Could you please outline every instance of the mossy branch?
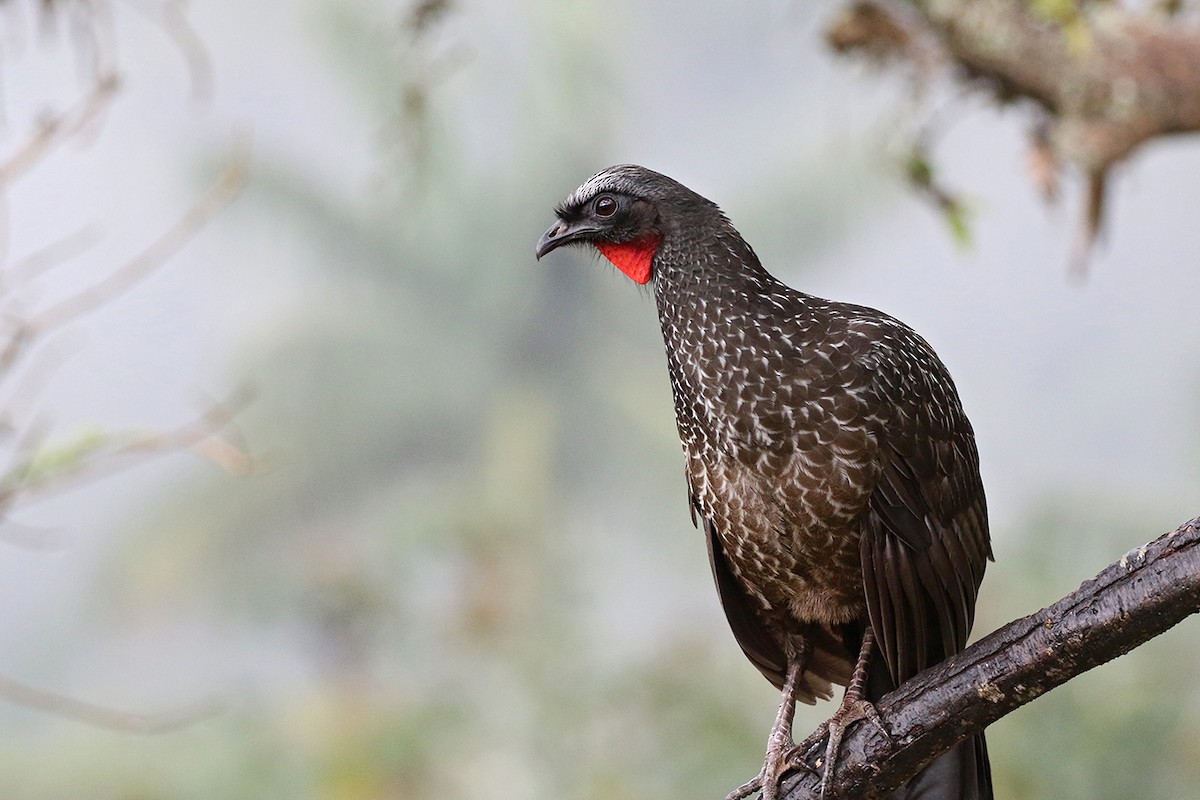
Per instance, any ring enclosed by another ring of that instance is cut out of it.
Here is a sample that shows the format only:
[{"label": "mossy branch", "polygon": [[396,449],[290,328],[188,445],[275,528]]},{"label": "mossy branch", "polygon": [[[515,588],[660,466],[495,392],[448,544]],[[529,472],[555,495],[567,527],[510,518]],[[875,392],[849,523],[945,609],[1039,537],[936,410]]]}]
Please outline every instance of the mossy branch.
[{"label": "mossy branch", "polygon": [[1055,172],[1061,163],[1079,169],[1086,183],[1079,238],[1071,262],[1076,269],[1083,267],[1103,223],[1106,179],[1113,168],[1145,144],[1171,135],[1200,132],[1200,25],[1195,16],[1161,7],[1147,9],[1119,4],[1051,0],[861,0],[852,4],[831,24],[826,37],[833,48],[888,65],[903,63],[915,66],[920,80],[944,66],[964,85],[990,94],[1000,104],[1026,99],[1036,106],[1034,127],[1042,129],[1040,154]]}]

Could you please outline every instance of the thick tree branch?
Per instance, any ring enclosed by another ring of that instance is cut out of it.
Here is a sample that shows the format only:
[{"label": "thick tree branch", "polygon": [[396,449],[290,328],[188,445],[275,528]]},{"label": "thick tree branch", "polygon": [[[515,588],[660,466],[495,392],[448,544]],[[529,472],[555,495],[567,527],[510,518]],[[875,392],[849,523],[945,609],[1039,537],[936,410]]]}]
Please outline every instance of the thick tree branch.
[{"label": "thick tree branch", "polygon": [[[1083,672],[1121,656],[1200,610],[1200,517],[1127,554],[1061,601],[1002,627],[957,656],[913,678],[876,704],[888,736],[871,722],[860,723],[846,735],[827,798],[875,798],[884,796],[958,741]],[[784,782],[785,800],[816,799],[819,773],[795,774]],[[810,749],[805,760],[817,771],[824,745]]]},{"label": "thick tree branch", "polygon": [[962,67],[1000,81],[1007,92],[1032,98],[1061,119],[1058,144],[1072,160],[1089,171],[1102,171],[1149,139],[1165,134],[1200,131],[1200,28],[1112,7],[1059,19],[1048,18],[1023,0],[994,0],[982,3],[925,0],[913,3],[935,29],[949,52]]},{"label": "thick tree branch", "polygon": [[860,53],[876,60],[908,60],[927,75],[935,64],[949,65],[972,86],[985,89],[1001,102],[1027,98],[1042,108],[1038,120],[1046,129],[1047,151],[1054,164],[1067,163],[1080,169],[1088,184],[1079,243],[1072,261],[1078,268],[1085,260],[1102,222],[1105,179],[1111,168],[1145,143],[1167,135],[1200,131],[1200,25],[1196,20],[1108,3],[1037,3],[1022,0],[858,0],[830,28],[827,39],[838,51]]}]

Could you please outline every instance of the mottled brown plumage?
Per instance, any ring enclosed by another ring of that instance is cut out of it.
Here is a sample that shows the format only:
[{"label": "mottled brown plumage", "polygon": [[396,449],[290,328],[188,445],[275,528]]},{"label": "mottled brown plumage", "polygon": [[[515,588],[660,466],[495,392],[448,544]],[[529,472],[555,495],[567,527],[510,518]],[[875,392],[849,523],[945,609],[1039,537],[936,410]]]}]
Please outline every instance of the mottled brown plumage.
[{"label": "mottled brown plumage", "polygon": [[[973,434],[949,374],[928,344],[906,325],[874,309],[816,298],[789,288],[767,273],[750,247],[715,205],[667,176],[626,164],[605,170],[587,181],[557,209],[559,220],[539,242],[538,257],[563,244],[591,243],[638,281],[652,277],[684,454],[693,517],[706,533],[714,579],[731,628],[748,659],[779,688],[794,669],[793,698],[807,703],[832,695],[832,683],[846,684],[868,625],[877,643],[866,664],[867,699],[875,699],[895,685],[964,648],[971,627],[976,596],[990,552],[986,510]],[[938,760],[898,795],[948,798],[992,796],[982,735]],[[764,768],[763,789],[772,796],[777,775]]]}]

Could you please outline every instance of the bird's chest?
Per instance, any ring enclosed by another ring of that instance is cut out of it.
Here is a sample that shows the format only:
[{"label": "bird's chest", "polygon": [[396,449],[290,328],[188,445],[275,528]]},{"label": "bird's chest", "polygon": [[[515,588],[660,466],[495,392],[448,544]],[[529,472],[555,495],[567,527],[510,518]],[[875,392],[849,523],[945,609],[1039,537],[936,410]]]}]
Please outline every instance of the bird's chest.
[{"label": "bird's chest", "polygon": [[782,472],[801,479],[773,480],[772,456],[764,456],[767,473],[701,445],[686,449],[688,481],[699,513],[712,522],[732,571],[770,623],[787,629],[792,621],[838,623],[860,616],[863,611],[859,549],[860,492],[851,487],[852,477],[845,466],[793,453]]},{"label": "bird's chest", "polygon": [[698,304],[691,315],[664,316],[663,324],[678,427],[687,460],[688,481],[699,513],[713,522],[734,575],[767,616],[825,622],[843,622],[862,613],[861,569],[859,565],[859,524],[876,477],[875,424],[860,370],[851,358],[831,358],[800,321],[785,325],[767,314],[712,309]]}]

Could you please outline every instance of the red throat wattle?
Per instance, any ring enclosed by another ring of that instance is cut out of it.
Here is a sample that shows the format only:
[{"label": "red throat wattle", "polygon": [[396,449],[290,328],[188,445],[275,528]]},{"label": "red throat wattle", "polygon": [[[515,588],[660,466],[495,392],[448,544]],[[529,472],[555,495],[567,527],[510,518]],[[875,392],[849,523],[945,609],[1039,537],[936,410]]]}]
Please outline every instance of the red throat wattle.
[{"label": "red throat wattle", "polygon": [[652,236],[640,240],[622,243],[595,242],[596,247],[610,262],[638,284],[646,284],[652,276],[652,264],[653,258],[661,241],[660,237]]}]

